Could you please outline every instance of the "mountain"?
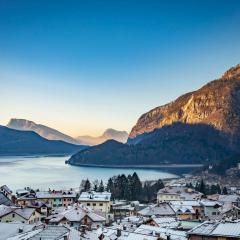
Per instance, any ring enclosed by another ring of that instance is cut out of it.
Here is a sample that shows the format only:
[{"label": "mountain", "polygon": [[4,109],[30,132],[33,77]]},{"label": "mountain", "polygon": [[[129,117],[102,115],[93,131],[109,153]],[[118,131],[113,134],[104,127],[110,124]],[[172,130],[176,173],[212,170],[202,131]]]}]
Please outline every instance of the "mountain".
[{"label": "mountain", "polygon": [[25,155],[58,154],[62,155],[63,154],[72,154],[84,148],[84,146],[76,145],[57,140],[48,140],[42,137],[36,133],[32,131],[22,131],[8,128],[4,126],[0,126],[0,155]]},{"label": "mountain", "polygon": [[41,136],[49,140],[60,140],[73,144],[79,144],[79,142],[75,139],[67,135],[62,133],[57,130],[40,124],[36,124],[35,122],[24,119],[19,119],[13,118],[15,119],[10,119],[9,123],[7,125],[8,128],[11,128],[17,130],[29,131],[33,131],[37,133]]},{"label": "mountain", "polygon": [[220,79],[210,82],[197,91],[191,92],[179,97],[174,101],[163,106],[157,107],[142,115],[137,122],[137,123],[132,129],[129,136],[129,142],[134,142],[140,135],[151,132],[156,129],[178,122],[189,124],[196,124],[200,123],[213,126],[216,129],[222,132],[230,134],[232,138],[235,137],[239,138],[240,122],[240,65],[237,65],[226,72]]},{"label": "mountain", "polygon": [[118,144],[111,142],[107,142],[97,146],[81,151],[70,158],[69,163],[78,165],[85,164],[107,165],[116,164],[120,165],[143,164],[182,163],[213,163],[233,155],[239,153],[240,149],[240,64],[228,70],[220,79],[210,82],[198,90],[182,95],[174,101],[162,106],[153,109],[141,116],[134,127],[133,127],[128,139],[128,144]]},{"label": "mountain", "polygon": [[102,135],[97,137],[87,136],[81,136],[77,137],[77,141],[82,144],[87,145],[95,145],[100,144],[108,140],[113,139],[117,141],[125,143],[127,141],[128,137],[128,133],[125,131],[120,131],[112,129],[107,129]]}]

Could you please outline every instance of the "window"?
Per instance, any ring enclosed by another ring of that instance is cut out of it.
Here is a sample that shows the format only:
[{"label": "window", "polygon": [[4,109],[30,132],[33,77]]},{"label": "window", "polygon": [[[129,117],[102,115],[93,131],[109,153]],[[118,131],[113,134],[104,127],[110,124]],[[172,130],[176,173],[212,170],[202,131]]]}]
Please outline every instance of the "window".
[{"label": "window", "polygon": [[93,206],[96,206],[96,203],[93,203]]},{"label": "window", "polygon": [[14,212],[12,215],[13,219],[15,216]]},{"label": "window", "polygon": [[99,206],[103,206],[103,203],[100,203]]},{"label": "window", "polygon": [[87,206],[90,206],[90,203],[87,203]]}]

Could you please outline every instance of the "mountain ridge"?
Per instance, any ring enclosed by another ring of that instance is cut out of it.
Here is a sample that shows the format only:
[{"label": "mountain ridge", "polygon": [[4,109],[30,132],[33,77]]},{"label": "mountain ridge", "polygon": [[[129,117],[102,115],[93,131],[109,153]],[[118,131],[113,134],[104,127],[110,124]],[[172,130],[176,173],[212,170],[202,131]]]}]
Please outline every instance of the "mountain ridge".
[{"label": "mountain ridge", "polygon": [[99,137],[94,137],[86,135],[84,136],[80,136],[76,138],[79,142],[80,143],[88,145],[95,145],[100,144],[108,140],[113,139],[117,141],[125,143],[127,141],[128,137],[128,133],[125,131],[120,131],[110,128],[109,128],[105,130],[102,135],[98,136]]},{"label": "mountain ridge", "polygon": [[209,164],[239,153],[240,149],[240,64],[224,72],[223,76],[206,84],[198,90],[184,94],[173,101],[162,106],[157,107],[144,114],[138,119],[137,124],[133,127],[128,139],[128,144],[117,145],[115,144],[102,144],[73,155],[69,160],[70,164],[81,165],[82,163],[93,164],[120,164],[157,164],[198,163]]},{"label": "mountain ridge", "polygon": [[42,137],[34,131],[25,131],[12,129],[4,126],[0,126],[0,155],[7,155],[11,156],[12,155],[56,155],[54,154],[61,155],[72,154],[86,147],[84,146],[71,144],[60,140],[49,140]]},{"label": "mountain ridge", "polygon": [[33,131],[35,132],[44,138],[48,139],[49,140],[60,140],[73,144],[79,144],[79,142],[73,138],[57,130],[41,124],[38,124],[32,121],[24,119],[12,118],[6,126],[9,128],[17,130],[26,131]]},{"label": "mountain ridge", "polygon": [[[150,132],[163,126],[178,122],[193,124],[201,123],[213,125],[217,129],[231,134],[236,132],[235,126],[240,130],[240,108],[237,107],[238,103],[233,103],[233,101],[239,102],[240,100],[239,90],[240,70],[240,65],[238,65],[225,72],[221,78],[208,83],[199,89],[182,95],[175,100],[167,104],[155,108],[142,115],[138,120],[136,124],[132,129],[129,135],[129,140],[133,139],[139,135]],[[234,125],[231,123],[234,119],[238,122]],[[231,95],[235,94],[235,96]]]}]

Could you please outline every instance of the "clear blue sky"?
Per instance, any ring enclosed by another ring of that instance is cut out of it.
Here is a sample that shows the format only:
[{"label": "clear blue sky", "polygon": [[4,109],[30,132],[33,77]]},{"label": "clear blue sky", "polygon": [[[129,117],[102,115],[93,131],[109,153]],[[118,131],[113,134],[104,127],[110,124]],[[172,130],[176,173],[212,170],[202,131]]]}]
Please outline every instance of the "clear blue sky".
[{"label": "clear blue sky", "polygon": [[208,81],[218,77],[228,68],[240,62],[240,1],[236,0],[220,1],[211,0],[171,1],[149,0],[143,1],[119,0],[111,1],[48,1],[0,0],[0,99],[1,105],[0,124],[5,125],[10,117],[25,118],[54,127],[64,132],[74,136],[85,134],[99,135],[105,128],[111,127],[129,131],[140,115],[154,107],[164,104],[174,99],[181,94],[198,88]]}]

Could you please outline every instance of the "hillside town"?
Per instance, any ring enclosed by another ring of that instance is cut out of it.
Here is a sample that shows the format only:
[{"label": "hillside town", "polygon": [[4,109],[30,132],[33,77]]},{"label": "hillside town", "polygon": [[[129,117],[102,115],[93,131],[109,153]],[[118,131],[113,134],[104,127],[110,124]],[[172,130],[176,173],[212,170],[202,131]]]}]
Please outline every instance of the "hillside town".
[{"label": "hillside town", "polygon": [[[208,240],[221,239],[231,240],[240,238],[240,192],[233,192],[230,188],[223,191],[216,189],[215,193],[208,194],[196,190],[191,183],[186,184],[182,179],[167,181],[161,184],[153,181],[147,184],[160,187],[157,191],[153,190],[153,198],[148,199],[132,195],[131,199],[116,198],[116,191],[109,189],[109,182],[112,184],[120,179],[124,179],[123,176],[113,178],[106,184],[84,180],[78,189],[49,189],[44,191],[27,187],[13,192],[9,186],[5,185],[0,187],[0,240],[82,240],[86,239],[95,240],[195,240],[204,239]],[[198,188],[204,190],[203,181]],[[146,183],[141,182],[143,190]],[[133,174],[132,178],[137,178],[137,174]]]}]

